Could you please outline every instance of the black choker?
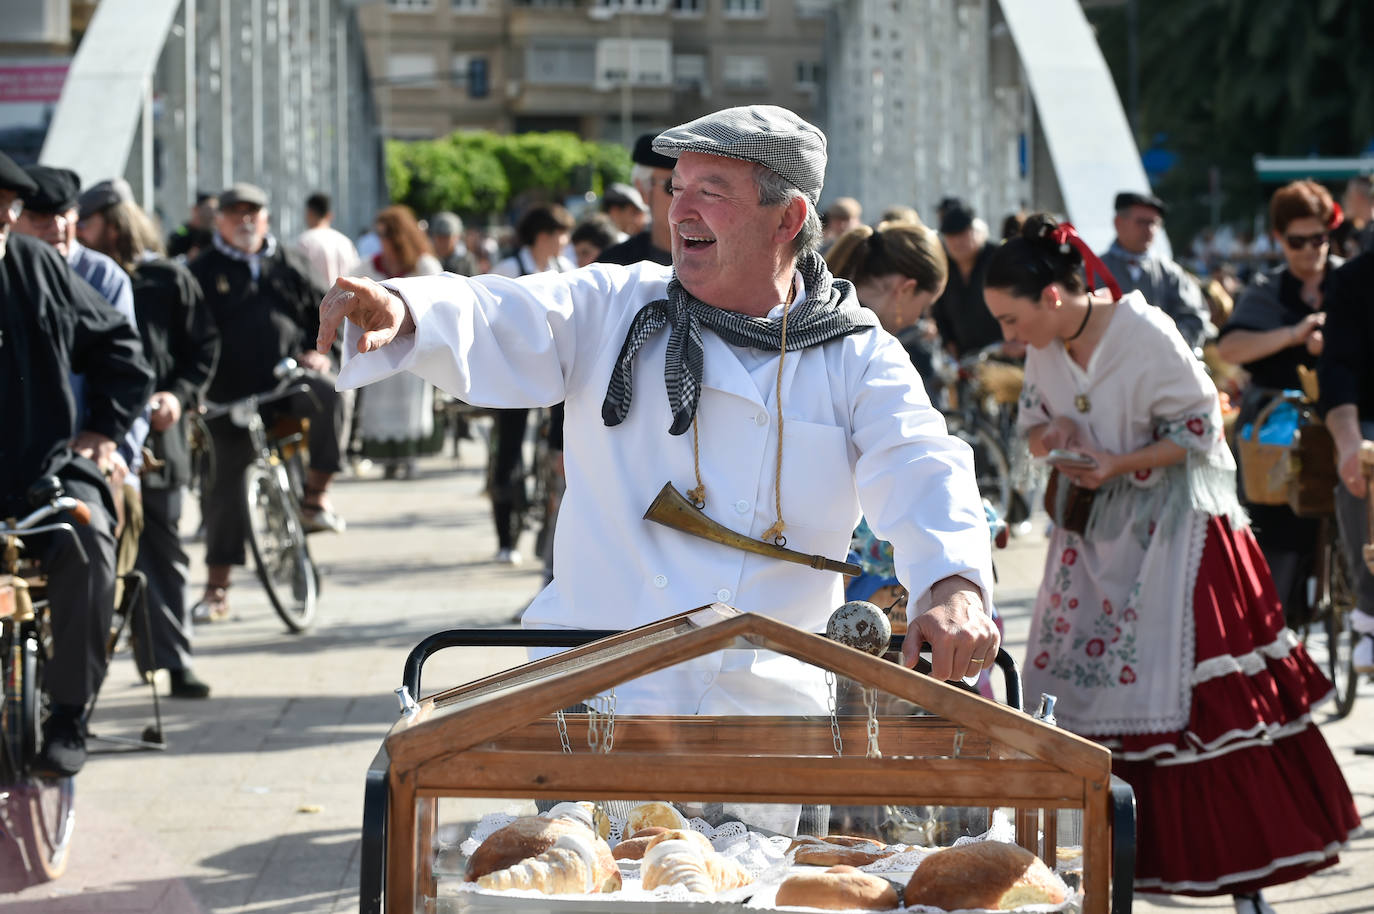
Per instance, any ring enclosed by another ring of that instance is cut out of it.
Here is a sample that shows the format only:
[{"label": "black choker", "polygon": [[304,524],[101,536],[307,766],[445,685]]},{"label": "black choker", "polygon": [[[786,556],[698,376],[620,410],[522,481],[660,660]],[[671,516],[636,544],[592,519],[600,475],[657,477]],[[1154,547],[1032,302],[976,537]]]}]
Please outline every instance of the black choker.
[{"label": "black choker", "polygon": [[1087,301],[1087,311],[1078,329],[1069,337],[1065,338],[1064,342],[1070,342],[1080,337],[1086,328],[1089,321],[1092,315],[1093,303],[1090,296]]}]

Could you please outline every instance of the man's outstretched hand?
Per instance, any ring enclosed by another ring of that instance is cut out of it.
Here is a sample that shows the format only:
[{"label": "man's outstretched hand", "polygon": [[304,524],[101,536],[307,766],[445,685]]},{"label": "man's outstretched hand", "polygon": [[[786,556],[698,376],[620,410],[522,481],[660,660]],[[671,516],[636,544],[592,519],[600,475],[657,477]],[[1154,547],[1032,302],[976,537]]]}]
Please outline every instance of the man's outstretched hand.
[{"label": "man's outstretched hand", "polygon": [[349,320],[363,331],[357,346],[358,353],[370,352],[390,343],[398,336],[415,332],[412,316],[401,299],[374,281],[364,278],[340,277],[325,296],[320,307],[320,324],[316,348],[323,353],[328,351],[345,319]]}]

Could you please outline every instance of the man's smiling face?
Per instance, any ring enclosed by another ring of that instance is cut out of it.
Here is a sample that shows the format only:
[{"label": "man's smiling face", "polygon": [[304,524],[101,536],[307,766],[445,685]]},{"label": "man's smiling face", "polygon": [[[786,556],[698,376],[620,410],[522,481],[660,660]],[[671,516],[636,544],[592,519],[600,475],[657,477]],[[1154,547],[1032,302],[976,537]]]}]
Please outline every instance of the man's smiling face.
[{"label": "man's smiling face", "polygon": [[766,299],[780,255],[790,257],[791,239],[782,225],[786,206],[760,206],[754,163],[689,151],[679,158],[672,178],[673,200],[669,210],[673,264],[683,286],[699,299],[718,307],[731,308],[738,303],[757,306],[760,294]]}]

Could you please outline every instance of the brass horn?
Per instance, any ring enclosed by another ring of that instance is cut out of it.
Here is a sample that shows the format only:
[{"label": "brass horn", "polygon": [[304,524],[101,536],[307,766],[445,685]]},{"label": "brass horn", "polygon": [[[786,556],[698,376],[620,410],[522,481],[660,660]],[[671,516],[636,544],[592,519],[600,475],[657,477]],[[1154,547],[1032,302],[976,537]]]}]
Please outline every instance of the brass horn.
[{"label": "brass horn", "polygon": [[818,570],[832,571],[851,576],[862,575],[862,569],[858,564],[837,561],[818,555],[811,555],[755,539],[727,528],[710,518],[694,506],[670,483],[666,482],[645,513],[644,518],[691,535],[734,548],[773,558],[805,565]]}]

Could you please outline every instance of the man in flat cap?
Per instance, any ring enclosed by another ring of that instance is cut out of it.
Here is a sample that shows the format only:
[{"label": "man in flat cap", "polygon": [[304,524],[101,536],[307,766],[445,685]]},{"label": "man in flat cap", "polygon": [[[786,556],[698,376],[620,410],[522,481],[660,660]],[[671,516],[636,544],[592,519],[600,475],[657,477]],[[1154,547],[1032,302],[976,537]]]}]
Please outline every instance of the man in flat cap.
[{"label": "man in flat cap", "polygon": [[1148,302],[1162,310],[1172,318],[1185,341],[1197,353],[1215,330],[1210,321],[1210,313],[1198,283],[1175,262],[1164,258],[1151,249],[1157,233],[1162,226],[1168,207],[1157,197],[1148,193],[1122,191],[1114,200],[1116,238],[1101,258],[1125,293],[1139,289]]},{"label": "man in flat cap", "polygon": [[632,184],[650,210],[648,226],[624,241],[602,252],[597,262],[628,266],[645,260],[664,265],[672,265],[671,234],[668,221],[668,212],[671,201],[669,187],[675,160],[654,148],[655,134],[644,134],[639,137],[632,153]]},{"label": "man in flat cap", "polygon": [[[974,675],[995,658],[999,638],[986,610],[991,583],[989,540],[968,446],[948,435],[902,345],[859,305],[850,283],[832,278],[815,249],[822,235],[816,207],[826,162],[824,134],[789,111],[769,105],[724,110],[662,133],[652,147],[674,161],[669,216],[674,267],[601,265],[513,280],[500,277],[339,280],[321,305],[321,345],[328,346],[346,317],[343,387],[367,383],[400,370],[413,371],[467,402],[493,407],[533,406],[566,400],[565,457],[567,488],[556,533],[554,578],[524,613],[525,627],[629,629],[716,600],[818,632],[844,597],[842,576],[695,538],[642,517],[666,480],[686,493],[711,519],[741,534],[813,555],[843,556],[862,509],[874,531],[894,543],[899,577],[912,593],[909,645],[934,644],[934,674],[944,679]],[[633,713],[825,713],[830,694],[819,671],[774,654],[728,651],[617,689],[619,709]]]},{"label": "man in flat cap", "polygon": [[[54,534],[25,538],[30,555],[39,559],[47,575],[53,652],[42,679],[49,706],[38,763],[40,770],[56,776],[73,776],[86,760],[85,710],[103,679],[106,667],[105,641],[114,609],[115,571],[114,496],[109,480],[114,471],[117,446],[145,405],[153,383],[135,328],[75,273],[53,246],[11,230],[23,213],[23,199],[39,194],[38,184],[8,157],[0,152],[0,429],[0,517],[22,517],[32,510],[25,493],[43,477],[58,476],[67,493],[85,502],[92,510],[88,524],[73,523],[75,538]],[[72,372],[84,373],[88,383],[84,414],[78,414],[70,383]]]},{"label": "man in flat cap", "polygon": [[[262,189],[249,183],[235,183],[221,194],[212,243],[188,265],[200,284],[220,338],[219,359],[206,390],[206,400],[221,404],[272,390],[278,385],[273,370],[283,358],[293,358],[308,371],[314,398],[301,395],[279,402],[281,409],[310,420],[309,439],[310,463],[303,500],[303,520],[307,532],[344,529],[327,500],[327,488],[342,464],[339,432],[344,426],[342,401],[334,387],[331,358],[311,348],[318,329],[318,305],[324,291],[311,281],[308,267],[295,252],[284,248],[269,231],[268,197]],[[255,456],[246,432],[224,418],[211,423],[215,476],[201,495],[206,527],[207,582],[204,597],[191,610],[197,621],[212,621],[229,615],[228,593],[232,566],[245,564],[246,513],[242,491],[243,472]]]}]

